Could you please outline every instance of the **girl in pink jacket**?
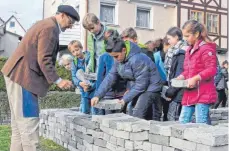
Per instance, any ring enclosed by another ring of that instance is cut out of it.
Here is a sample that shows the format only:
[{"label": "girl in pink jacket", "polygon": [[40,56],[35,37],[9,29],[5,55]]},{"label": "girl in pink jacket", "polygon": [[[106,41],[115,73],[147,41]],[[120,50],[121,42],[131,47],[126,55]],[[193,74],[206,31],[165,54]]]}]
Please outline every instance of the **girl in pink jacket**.
[{"label": "girl in pink jacket", "polygon": [[204,25],[203,25],[197,21],[193,20],[189,20],[183,25],[182,30],[184,38],[190,46],[187,50],[185,56],[184,64],[184,68],[183,73],[176,79],[188,79],[188,88],[184,90],[182,101],[182,110],[179,119],[180,123],[187,123],[191,122],[193,113],[195,112],[196,123],[204,123],[209,124],[209,110],[210,104],[216,102],[217,96],[216,89],[214,85],[214,77],[216,73],[217,69],[216,54],[216,44],[212,42],[208,36],[207,31]]}]

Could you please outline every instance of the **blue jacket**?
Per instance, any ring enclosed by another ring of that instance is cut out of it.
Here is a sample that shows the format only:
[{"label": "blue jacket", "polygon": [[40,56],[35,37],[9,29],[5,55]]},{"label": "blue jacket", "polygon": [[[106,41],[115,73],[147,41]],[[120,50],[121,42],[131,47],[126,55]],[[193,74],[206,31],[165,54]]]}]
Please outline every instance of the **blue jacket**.
[{"label": "blue jacket", "polygon": [[165,83],[166,80],[166,72],[164,66],[164,64],[161,57],[160,52],[161,51],[156,51],[158,52],[154,53],[154,56],[155,64],[157,68],[161,78]]},{"label": "blue jacket", "polygon": [[162,82],[159,74],[155,65],[150,58],[145,55],[146,54],[141,53],[141,49],[135,44],[130,42],[130,51],[128,55],[125,59],[124,62],[120,63],[115,61],[115,62],[111,70],[107,76],[106,76],[98,90],[96,91],[95,96],[100,97],[98,98],[103,98],[105,95],[113,85],[117,82],[118,76],[119,76],[128,82],[127,84],[130,86],[129,92],[124,95],[122,99],[126,102],[129,102],[133,100],[133,98],[142,93],[146,91],[155,92],[160,92],[162,87]]},{"label": "blue jacket", "polygon": [[[85,58],[83,60],[77,59],[79,58],[74,58],[74,60],[71,64],[71,71],[73,84],[79,88],[81,93],[82,93],[82,96],[85,97],[93,97],[92,94],[93,96],[92,92],[93,94],[93,90],[92,90],[88,92],[84,92],[83,88],[78,84],[81,82],[77,77],[76,74],[79,69],[83,69],[81,70],[85,71],[85,67],[88,65],[90,58],[90,53],[87,51],[86,50],[84,54]],[[93,88],[95,87],[93,86],[92,86]]]},{"label": "blue jacket", "polygon": [[[98,69],[96,85],[96,89],[97,91],[100,85],[104,79],[108,74],[112,67],[114,63],[114,61],[113,57],[108,54],[109,53],[105,53],[101,56],[100,56]],[[125,93],[126,89],[126,84],[124,80],[120,78],[119,79],[106,94],[104,98],[116,98],[121,96]]]}]

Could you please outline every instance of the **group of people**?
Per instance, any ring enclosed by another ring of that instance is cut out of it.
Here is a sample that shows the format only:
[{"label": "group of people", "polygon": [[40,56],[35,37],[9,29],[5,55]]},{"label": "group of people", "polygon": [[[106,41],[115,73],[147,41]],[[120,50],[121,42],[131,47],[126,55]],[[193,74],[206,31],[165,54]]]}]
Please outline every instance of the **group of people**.
[{"label": "group of people", "polygon": [[[160,121],[162,116],[162,121],[175,121],[179,120],[182,123],[186,123],[191,122],[193,113],[196,112],[196,123],[210,123],[209,118],[209,111],[211,104],[215,109],[222,102],[224,107],[226,95],[225,92],[227,77],[225,68],[221,69],[217,64],[218,60],[216,54],[216,45],[208,36],[207,31],[204,25],[194,20],[190,20],[185,23],[181,29],[177,27],[171,27],[167,32],[164,38],[146,42],[145,44],[140,43],[136,31],[131,27],[127,28],[119,34],[115,29],[110,29],[100,22],[97,16],[92,13],[88,13],[83,20],[83,27],[90,32],[88,46],[88,50],[84,50],[80,41],[74,40],[67,46],[72,55],[63,55],[60,60],[62,65],[71,70],[73,82],[75,86],[79,87],[81,94],[81,100],[80,111],[87,114],[98,114],[102,115],[112,113],[111,111],[101,110],[93,107],[102,99],[119,99],[119,103],[123,104],[122,112],[126,113],[132,116],[148,120],[155,120]],[[96,73],[98,79],[89,84],[78,79],[76,72],[81,69],[87,73]],[[172,86],[171,81],[173,79],[187,80],[188,84],[187,88],[177,88]],[[165,94],[166,98],[161,97],[162,87],[167,86]],[[217,86],[222,88],[218,92],[218,96],[216,90]]]},{"label": "group of people", "polygon": [[[93,13],[89,13],[82,19],[83,27],[91,33],[88,38],[88,47],[86,51],[79,40],[74,40],[69,43],[68,48],[72,55],[63,55],[60,60],[62,65],[72,73],[72,80],[66,80],[59,77],[56,72],[55,66],[59,43],[59,34],[67,29],[72,27],[76,21],[80,21],[80,17],[73,7],[66,5],[62,5],[58,7],[56,15],[38,22],[30,28],[11,57],[7,61],[2,70],[5,79],[11,112],[11,120],[12,134],[10,151],[36,151],[38,146],[39,109],[38,102],[38,96],[45,96],[48,90],[49,85],[55,83],[59,87],[63,89],[68,89],[73,86],[79,87],[81,94],[81,100],[80,111],[87,114],[109,114],[118,111],[109,111],[98,109],[94,107],[101,99],[118,99],[118,103],[123,104],[122,112],[142,119],[159,121],[163,112],[163,120],[178,120],[182,123],[187,123],[191,122],[194,111],[196,118],[196,123],[210,123],[209,114],[210,105],[216,103],[217,97],[217,90],[220,98],[213,108],[217,108],[222,101],[225,106],[225,92],[227,77],[227,70],[228,62],[224,62],[222,70],[217,64],[216,49],[216,45],[208,36],[206,28],[200,23],[194,20],[190,20],[185,23],[182,28],[174,27],[170,28],[163,39],[158,39],[142,44],[139,41],[136,31],[132,28],[127,28],[120,34],[114,29],[110,29],[100,22],[97,16]],[[93,80],[81,81],[78,75],[79,69],[86,73],[93,73],[97,75],[97,79]],[[172,86],[171,79],[188,80],[187,88],[177,88]],[[167,87],[165,94],[165,99],[161,97],[162,87]]]}]

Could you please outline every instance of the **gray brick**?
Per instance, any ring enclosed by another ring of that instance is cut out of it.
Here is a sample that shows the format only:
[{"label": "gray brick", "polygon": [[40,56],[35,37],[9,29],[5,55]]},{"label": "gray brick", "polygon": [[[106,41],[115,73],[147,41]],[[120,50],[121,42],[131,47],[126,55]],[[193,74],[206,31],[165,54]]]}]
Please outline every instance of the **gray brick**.
[{"label": "gray brick", "polygon": [[78,147],[77,146],[77,142],[76,141],[72,141],[70,140],[68,145],[74,148]]},{"label": "gray brick", "polygon": [[85,149],[87,149],[89,151],[93,151],[93,145],[84,140],[83,139],[83,143],[85,147]]},{"label": "gray brick", "polygon": [[160,145],[169,146],[170,137],[166,136],[157,135],[151,134],[149,134],[149,142],[151,142],[151,143]]},{"label": "gray brick", "polygon": [[[143,150],[143,141],[134,141],[134,149],[137,150]],[[150,149],[150,151],[151,151],[151,150]]]},{"label": "gray brick", "polygon": [[94,144],[97,146],[104,147],[106,147],[107,141],[102,140],[102,139],[95,138],[94,140]]},{"label": "gray brick", "polygon": [[107,143],[106,148],[107,148],[112,151],[116,151],[117,147],[117,146],[112,144],[108,142]]},{"label": "gray brick", "polygon": [[171,127],[172,133],[172,137],[181,138],[179,139],[184,139],[184,130],[191,128],[207,127],[209,127],[205,124],[190,123],[187,124],[185,124],[175,125]]},{"label": "gray brick", "polygon": [[103,138],[105,141],[109,141],[111,136],[112,135],[110,135],[106,133],[105,132]]},{"label": "gray brick", "polygon": [[[143,142],[143,150],[148,151],[154,150],[152,148],[152,144],[148,142],[144,141],[146,142]],[[155,149],[155,151],[156,151],[156,150]]]},{"label": "gray brick", "polygon": [[72,140],[75,141],[80,144],[83,144],[83,139],[76,136],[72,136]]},{"label": "gray brick", "polygon": [[117,138],[117,145],[123,147],[125,146],[125,140],[121,138]]},{"label": "gray brick", "polygon": [[111,151],[109,149],[97,146],[93,145],[93,151]]},{"label": "gray brick", "polygon": [[122,108],[122,104],[120,104],[118,103],[118,99],[109,100],[107,99],[108,100],[103,100],[99,101],[99,103],[94,107],[107,110],[120,110]]},{"label": "gray brick", "polygon": [[134,133],[130,132],[130,140],[137,141],[142,141],[150,139],[149,138],[149,132],[148,131],[144,131],[142,132],[138,132]]},{"label": "gray brick", "polygon": [[[179,151],[179,149],[174,148],[166,146],[162,146],[162,151]],[[181,150],[180,149],[180,151],[181,151]]]},{"label": "gray brick", "polygon": [[83,139],[89,143],[92,144],[94,143],[94,138],[93,137],[88,135],[84,135]]},{"label": "gray brick", "polygon": [[101,138],[102,140],[104,133],[105,132],[101,132],[93,131],[92,136],[97,138]]},{"label": "gray brick", "polygon": [[153,123],[151,123],[150,128],[150,133],[161,135],[166,136],[171,136],[171,127],[174,125],[178,124],[178,122],[172,121],[166,121],[168,122]]},{"label": "gray brick", "polygon": [[187,151],[195,151],[197,147],[197,144],[196,143],[184,140],[172,137],[170,137],[170,146],[176,148]]},{"label": "gray brick", "polygon": [[77,147],[80,151],[84,151],[85,150],[85,146],[81,145],[83,144],[77,143]]},{"label": "gray brick", "polygon": [[110,134],[108,135],[113,135],[114,131],[114,130],[101,125],[100,124],[100,129],[105,133]]},{"label": "gray brick", "polygon": [[75,130],[73,134],[75,136],[80,137],[78,138],[83,138],[84,134],[81,132]]},{"label": "gray brick", "polygon": [[205,145],[201,144],[197,144],[197,148],[196,151],[228,151],[228,145],[221,146],[215,147]]},{"label": "gray brick", "polygon": [[109,142],[115,145],[117,145],[117,138],[113,136],[111,136]]},{"label": "gray brick", "polygon": [[122,131],[114,130],[114,132],[113,136],[120,138],[126,139],[130,139],[130,132]]},{"label": "gray brick", "polygon": [[228,143],[228,133],[224,133],[228,131],[227,127],[214,126],[209,126],[209,128],[194,128],[186,129],[184,132],[184,138],[190,141],[192,141],[198,143],[199,143],[210,146],[218,146],[227,145]]},{"label": "gray brick", "polygon": [[125,140],[125,148],[128,149],[133,150],[134,148],[134,142],[133,141]]},{"label": "gray brick", "polygon": [[79,151],[79,150],[75,148],[68,145],[68,150],[71,151]]},{"label": "gray brick", "polygon": [[142,120],[138,120],[140,121],[133,122],[131,126],[132,126],[132,131],[135,132],[149,131],[150,129],[150,121]]},{"label": "gray brick", "polygon": [[152,151],[164,151],[162,149],[162,145],[154,144],[152,144]]}]

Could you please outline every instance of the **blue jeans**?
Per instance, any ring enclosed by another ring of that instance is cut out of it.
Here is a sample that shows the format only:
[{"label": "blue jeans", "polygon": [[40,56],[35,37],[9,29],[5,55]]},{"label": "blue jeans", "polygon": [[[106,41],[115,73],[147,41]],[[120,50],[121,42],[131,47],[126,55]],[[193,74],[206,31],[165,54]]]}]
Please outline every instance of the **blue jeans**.
[{"label": "blue jeans", "polygon": [[189,123],[192,121],[192,116],[194,113],[195,111],[195,115],[196,123],[205,123],[210,125],[210,121],[209,112],[210,105],[208,104],[195,104],[197,105],[189,106],[182,106],[181,115],[180,113],[179,121],[184,124]]},{"label": "blue jeans", "polygon": [[90,104],[90,99],[86,97],[82,97],[81,95],[80,109],[80,112],[87,114],[91,113],[90,112],[90,105],[89,102]]}]

